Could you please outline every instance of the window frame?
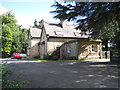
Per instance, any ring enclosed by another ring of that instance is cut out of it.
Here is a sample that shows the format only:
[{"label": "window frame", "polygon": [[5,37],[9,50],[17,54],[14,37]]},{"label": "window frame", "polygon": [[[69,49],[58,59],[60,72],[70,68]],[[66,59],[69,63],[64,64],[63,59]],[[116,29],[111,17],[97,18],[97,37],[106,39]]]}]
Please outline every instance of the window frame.
[{"label": "window frame", "polygon": [[93,53],[97,53],[98,51],[98,46],[96,44],[92,44],[91,47],[91,52]]}]

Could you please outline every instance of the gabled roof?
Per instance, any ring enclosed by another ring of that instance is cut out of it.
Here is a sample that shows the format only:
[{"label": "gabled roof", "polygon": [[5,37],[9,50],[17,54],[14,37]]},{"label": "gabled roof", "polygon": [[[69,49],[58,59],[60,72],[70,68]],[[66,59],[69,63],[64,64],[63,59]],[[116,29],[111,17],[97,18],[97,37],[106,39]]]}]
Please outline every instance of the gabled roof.
[{"label": "gabled roof", "polygon": [[66,25],[62,28],[60,24],[56,24],[45,22],[44,21],[44,26],[46,33],[49,37],[60,37],[65,38],[63,37],[70,38],[88,38],[88,36],[81,36],[83,35],[79,33],[82,32],[80,30],[76,30],[75,27],[75,26],[70,25]]},{"label": "gabled roof", "polygon": [[31,37],[38,38],[40,38],[41,33],[41,29],[35,28],[30,28],[30,33]]}]

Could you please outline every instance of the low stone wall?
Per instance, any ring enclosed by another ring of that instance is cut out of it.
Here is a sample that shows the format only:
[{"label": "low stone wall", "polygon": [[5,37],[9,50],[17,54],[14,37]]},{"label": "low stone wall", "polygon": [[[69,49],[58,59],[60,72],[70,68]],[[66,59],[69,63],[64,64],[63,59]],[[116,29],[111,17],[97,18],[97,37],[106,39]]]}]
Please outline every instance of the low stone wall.
[{"label": "low stone wall", "polygon": [[102,58],[104,58],[109,59],[110,57],[110,51],[102,51]]},{"label": "low stone wall", "polygon": [[[60,56],[61,59],[73,59],[71,60],[75,59],[79,60],[77,59],[81,60],[90,59],[91,58],[92,59],[96,58],[94,59],[98,59],[101,58],[101,50],[100,52],[101,48],[100,42],[101,44],[101,42],[94,41],[90,41],[78,40],[74,40],[67,42],[63,44],[60,48],[60,52],[62,52]],[[95,50],[93,50],[93,48],[91,47],[95,46]]]}]

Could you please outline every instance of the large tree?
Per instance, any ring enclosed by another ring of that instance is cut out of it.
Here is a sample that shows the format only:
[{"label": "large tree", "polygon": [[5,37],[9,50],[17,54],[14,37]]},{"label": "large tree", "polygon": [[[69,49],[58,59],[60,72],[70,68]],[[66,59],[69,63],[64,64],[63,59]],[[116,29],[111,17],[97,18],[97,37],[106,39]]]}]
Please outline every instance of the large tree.
[{"label": "large tree", "polygon": [[2,15],[0,15],[0,16],[2,20],[2,29],[1,27],[0,32],[2,32],[2,36],[0,38],[2,38],[2,54],[5,58],[6,57],[10,55],[14,52],[23,52],[27,51],[25,50],[27,42],[28,36],[28,30],[26,29],[22,29],[21,26],[17,25],[17,22],[13,13],[12,12],[8,12]]},{"label": "large tree", "polygon": [[5,57],[9,56],[12,48],[12,34],[10,29],[7,25],[3,24],[2,27],[2,39],[1,37],[2,41],[2,53],[3,57]]},{"label": "large tree", "polygon": [[117,35],[117,37],[120,37],[116,34],[120,33],[119,27],[120,15],[119,9],[120,9],[119,3],[114,3],[104,2],[100,3],[90,2],[80,2],[70,3],[66,3],[60,4],[62,3],[55,2],[55,4],[53,5],[51,5],[57,9],[54,11],[52,11],[50,12],[55,14],[54,18],[61,19],[65,20],[66,19],[69,21],[74,21],[78,24],[77,25],[76,29],[79,29],[88,34],[88,32],[91,37],[92,38],[97,39],[101,39],[103,41],[103,45],[105,45],[107,51],[108,47],[108,41],[111,41],[113,44],[113,41],[114,41],[115,46],[117,47],[119,46],[117,42],[119,42],[114,40],[113,40]]}]

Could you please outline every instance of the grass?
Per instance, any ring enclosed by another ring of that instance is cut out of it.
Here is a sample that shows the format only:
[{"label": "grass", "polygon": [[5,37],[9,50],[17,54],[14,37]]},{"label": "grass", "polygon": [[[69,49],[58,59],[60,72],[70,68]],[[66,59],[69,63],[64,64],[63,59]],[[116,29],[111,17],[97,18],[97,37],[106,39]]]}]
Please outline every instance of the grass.
[{"label": "grass", "polygon": [[51,62],[55,61],[59,62],[72,61],[77,61],[75,60],[44,60],[37,58],[25,58],[21,59],[24,60],[35,61],[41,61],[46,62],[51,61]]},{"label": "grass", "polygon": [[[81,59],[79,60],[43,60],[39,58],[23,58],[22,60],[37,61],[46,62],[60,62],[73,61],[85,61]],[[94,58],[90,58],[85,60],[95,60],[99,58],[93,59]],[[106,58],[100,58],[102,59],[106,59]],[[110,58],[107,58],[107,60],[108,59]]]},{"label": "grass", "polygon": [[2,75],[2,79],[0,79],[1,82],[2,80],[2,88],[3,90],[9,88],[22,88],[25,83],[26,83],[26,81],[16,80],[18,79],[11,81],[10,81],[7,79],[9,74],[11,74],[13,72],[11,71],[6,70],[7,64],[8,63],[3,63],[2,66],[0,74]]}]

